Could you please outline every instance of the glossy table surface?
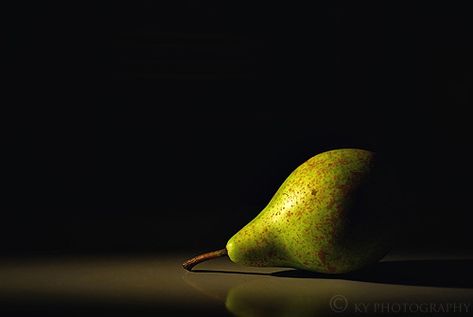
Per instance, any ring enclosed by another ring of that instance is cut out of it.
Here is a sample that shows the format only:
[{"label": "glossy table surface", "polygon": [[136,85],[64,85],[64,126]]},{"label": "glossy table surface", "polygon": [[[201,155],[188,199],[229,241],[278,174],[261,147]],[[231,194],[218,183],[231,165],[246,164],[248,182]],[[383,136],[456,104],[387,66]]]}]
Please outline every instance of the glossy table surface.
[{"label": "glossy table surface", "polygon": [[200,315],[211,316],[231,315],[242,316],[321,316],[333,315],[344,316],[361,314],[374,315],[385,313],[413,315],[431,315],[437,313],[458,313],[473,314],[473,280],[471,271],[473,259],[462,257],[426,257],[388,256],[380,263],[363,271],[338,276],[310,273],[284,268],[250,268],[231,263],[226,257],[197,265],[193,273],[182,270],[181,263],[188,255],[84,257],[58,257],[27,259],[2,259],[0,263],[0,316],[28,315],[33,316],[57,315],[116,316]]}]

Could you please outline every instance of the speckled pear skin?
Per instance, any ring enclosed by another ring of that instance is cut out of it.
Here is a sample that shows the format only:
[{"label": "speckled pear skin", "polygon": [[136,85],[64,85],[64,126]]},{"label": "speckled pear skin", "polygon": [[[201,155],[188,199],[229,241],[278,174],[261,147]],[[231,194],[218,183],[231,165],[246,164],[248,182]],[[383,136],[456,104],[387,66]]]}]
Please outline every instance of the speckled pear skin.
[{"label": "speckled pear skin", "polygon": [[324,273],[344,273],[359,269],[376,262],[387,253],[392,235],[390,217],[393,211],[385,196],[389,186],[383,187],[386,183],[377,171],[376,156],[373,152],[360,149],[337,149],[318,154],[299,166],[284,182],[268,204],[255,218],[232,237],[226,246],[230,259],[234,262],[251,266],[267,266],[288,267]]}]

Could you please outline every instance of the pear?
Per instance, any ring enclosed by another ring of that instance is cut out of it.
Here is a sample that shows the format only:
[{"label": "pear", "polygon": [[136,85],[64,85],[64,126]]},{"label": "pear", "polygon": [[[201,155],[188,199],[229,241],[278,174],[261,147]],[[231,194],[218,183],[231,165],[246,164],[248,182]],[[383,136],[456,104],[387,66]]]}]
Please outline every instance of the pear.
[{"label": "pear", "polygon": [[188,270],[200,262],[217,257],[227,255],[233,262],[250,266],[287,267],[323,273],[344,273],[360,269],[377,262],[389,251],[398,223],[395,217],[396,211],[396,183],[392,175],[375,153],[361,149],[336,149],[319,154],[311,158],[294,170],[280,187],[268,204],[255,218],[229,239],[224,249],[203,254],[184,262],[183,267]]}]

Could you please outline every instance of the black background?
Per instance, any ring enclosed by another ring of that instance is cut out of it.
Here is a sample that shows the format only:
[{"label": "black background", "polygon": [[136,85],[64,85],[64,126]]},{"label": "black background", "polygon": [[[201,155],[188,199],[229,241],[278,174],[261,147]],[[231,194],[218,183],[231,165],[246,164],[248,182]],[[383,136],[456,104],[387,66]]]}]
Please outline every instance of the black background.
[{"label": "black background", "polygon": [[8,71],[7,102],[15,112],[14,116],[5,116],[4,151],[4,200],[0,225],[0,255],[21,255],[87,253],[179,252],[221,248],[233,233],[255,216],[264,206],[291,171],[311,156],[326,150],[343,147],[361,147],[386,154],[394,162],[404,193],[403,198],[405,225],[398,249],[465,252],[471,248],[471,190],[472,168],[470,118],[467,112],[472,103],[473,73],[470,12],[459,4],[405,3],[334,3],[330,5],[207,1],[132,1],[95,4],[80,2],[22,4],[8,9]]}]

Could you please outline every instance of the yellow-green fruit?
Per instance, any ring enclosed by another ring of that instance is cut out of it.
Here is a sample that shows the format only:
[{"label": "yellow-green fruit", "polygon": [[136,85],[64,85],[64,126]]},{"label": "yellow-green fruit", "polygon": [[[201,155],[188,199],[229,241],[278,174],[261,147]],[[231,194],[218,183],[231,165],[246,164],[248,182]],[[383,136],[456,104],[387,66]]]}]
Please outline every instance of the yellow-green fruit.
[{"label": "yellow-green fruit", "polygon": [[325,273],[341,273],[355,270],[376,262],[386,254],[389,248],[392,228],[396,224],[392,217],[396,212],[392,199],[393,184],[373,152],[359,149],[338,149],[316,155],[298,167],[284,182],[269,203],[256,217],[229,240],[226,246],[229,258],[234,262],[252,266],[270,266],[289,267]]}]

